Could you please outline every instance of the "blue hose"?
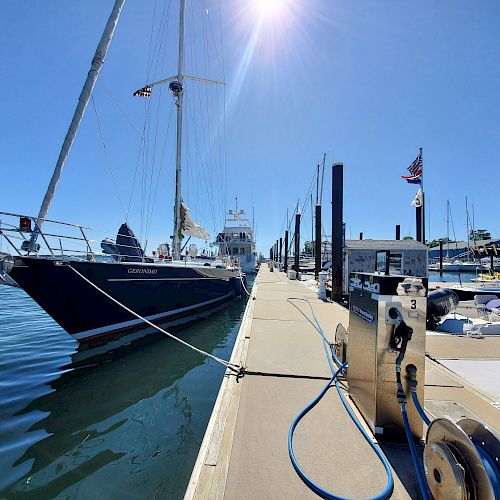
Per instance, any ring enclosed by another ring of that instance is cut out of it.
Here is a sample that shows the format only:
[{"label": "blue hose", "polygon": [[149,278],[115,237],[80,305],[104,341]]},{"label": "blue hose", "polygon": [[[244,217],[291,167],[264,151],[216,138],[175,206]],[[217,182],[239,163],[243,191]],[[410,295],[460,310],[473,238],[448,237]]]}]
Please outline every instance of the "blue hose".
[{"label": "blue hose", "polygon": [[400,402],[401,409],[404,425],[406,435],[409,445],[414,466],[417,476],[420,489],[424,500],[428,500],[429,498],[426,487],[426,482],[423,476],[421,468],[418,459],[416,448],[414,443],[412,434],[410,428],[406,408],[406,403]]},{"label": "blue hose", "polygon": [[431,423],[430,420],[425,413],[418,399],[418,396],[415,389],[414,391],[413,387],[411,391],[412,400],[417,411],[424,422],[428,427]]},{"label": "blue hose", "polygon": [[[381,500],[389,498],[392,494],[394,486],[394,482],[389,463],[382,451],[372,440],[350,407],[338,384],[338,375],[344,371],[347,367],[348,363],[341,363],[334,351],[330,346],[328,342],[311,305],[307,299],[297,298],[290,298],[286,300],[295,307],[318,332],[322,338],[326,356],[332,373],[332,377],[319,393],[295,418],[290,427],[288,437],[288,448],[291,461],[294,468],[301,479],[311,490],[321,497],[330,500],[349,500],[343,497],[336,496],[318,485],[303,472],[298,463],[293,450],[293,436],[295,428],[299,422],[321,399],[326,393],[334,382],[341,400],[349,415],[370,446],[375,452],[382,463],[385,469],[387,476],[387,483],[385,489],[378,495],[368,500]],[[308,303],[314,319],[314,323],[291,301],[293,300],[302,301]],[[332,357],[338,367],[335,371],[331,358]]]},{"label": "blue hose", "polygon": [[486,471],[492,487],[494,494],[494,499],[500,499],[500,472],[498,466],[493,458],[488,452],[479,445],[475,444],[476,448],[481,458],[484,467]]}]

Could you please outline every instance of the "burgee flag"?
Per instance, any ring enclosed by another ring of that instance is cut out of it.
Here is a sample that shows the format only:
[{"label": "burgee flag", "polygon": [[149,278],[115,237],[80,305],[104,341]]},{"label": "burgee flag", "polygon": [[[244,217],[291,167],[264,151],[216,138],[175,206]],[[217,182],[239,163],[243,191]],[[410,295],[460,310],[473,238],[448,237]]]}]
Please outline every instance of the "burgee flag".
[{"label": "burgee flag", "polygon": [[420,187],[416,194],[414,200],[410,204],[416,208],[418,208],[422,206],[422,190]]}]

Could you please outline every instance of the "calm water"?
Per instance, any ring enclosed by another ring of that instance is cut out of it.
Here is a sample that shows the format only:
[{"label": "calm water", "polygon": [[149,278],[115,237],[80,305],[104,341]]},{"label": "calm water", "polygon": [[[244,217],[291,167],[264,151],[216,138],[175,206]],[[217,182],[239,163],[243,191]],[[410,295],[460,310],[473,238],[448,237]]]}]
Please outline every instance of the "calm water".
[{"label": "calm water", "polygon": [[438,271],[429,271],[428,274],[429,281],[434,282],[451,282],[460,283],[458,282],[466,283],[471,282],[471,279],[476,279],[476,273],[471,273],[461,272],[460,274],[456,272],[443,272],[441,276]]},{"label": "calm water", "polygon": [[[222,366],[167,338],[139,348],[85,371],[68,368],[77,344],[21,290],[0,285],[0,497],[15,498],[182,498],[224,373]],[[183,330],[179,335],[189,342],[222,358],[229,359],[246,303],[243,299],[233,302],[213,316]]]}]

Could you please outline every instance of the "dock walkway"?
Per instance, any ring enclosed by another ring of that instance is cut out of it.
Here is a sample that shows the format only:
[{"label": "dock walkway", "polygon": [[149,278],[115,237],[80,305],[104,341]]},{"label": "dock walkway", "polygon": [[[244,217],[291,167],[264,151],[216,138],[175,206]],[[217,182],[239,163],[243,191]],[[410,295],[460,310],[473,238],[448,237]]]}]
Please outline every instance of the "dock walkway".
[{"label": "dock walkway", "polygon": [[[316,315],[329,340],[333,342],[336,325],[348,326],[348,310],[338,305],[317,299],[316,293],[301,282],[287,280],[286,274],[262,266],[255,283],[233,352],[232,362],[245,365],[246,375],[238,381],[231,375],[224,378],[186,493],[186,499],[297,499],[318,498],[304,484],[293,469],[288,453],[287,443],[289,427],[295,416],[315,397],[331,376],[320,335],[286,299],[293,297],[306,298],[313,304]],[[294,446],[297,459],[306,473],[318,484],[337,495],[353,498],[371,497],[382,491],[387,483],[384,468],[346,412],[335,389],[331,389],[311,412],[304,417],[295,431]],[[458,401],[498,430],[500,426],[499,413],[487,398],[446,370],[437,362],[429,359],[426,369],[426,398]],[[407,444],[383,444],[383,449],[393,468],[395,484],[393,499],[419,498],[418,487]],[[500,357],[500,343],[489,344],[489,351]],[[443,350],[442,339],[436,338],[431,340],[437,350]],[[310,317],[309,306],[305,303],[297,304]],[[453,350],[461,349],[456,341]]]}]

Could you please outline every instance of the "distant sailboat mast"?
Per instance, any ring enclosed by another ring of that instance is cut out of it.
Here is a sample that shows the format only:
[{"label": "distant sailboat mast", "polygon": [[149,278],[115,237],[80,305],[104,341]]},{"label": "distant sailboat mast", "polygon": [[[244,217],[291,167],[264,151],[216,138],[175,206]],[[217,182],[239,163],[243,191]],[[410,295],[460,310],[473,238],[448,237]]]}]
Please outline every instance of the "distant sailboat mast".
[{"label": "distant sailboat mast", "polygon": [[35,232],[32,233],[30,241],[23,242],[23,250],[32,251],[36,251],[39,247],[36,243],[39,234],[36,230],[41,228],[49,209],[51,203],[65,163],[73,143],[80,124],[91,96],[101,68],[110,45],[125,0],[116,0],[113,8],[95,53],[84,85],[82,90],[70,125],[65,138],[51,179],[45,195],[37,218]]},{"label": "distant sailboat mast", "polygon": [[449,225],[450,207],[449,200],[447,200],[447,218],[446,222],[447,226],[447,239],[446,243],[447,245],[446,258],[449,259],[449,246],[450,242],[449,235]]}]

